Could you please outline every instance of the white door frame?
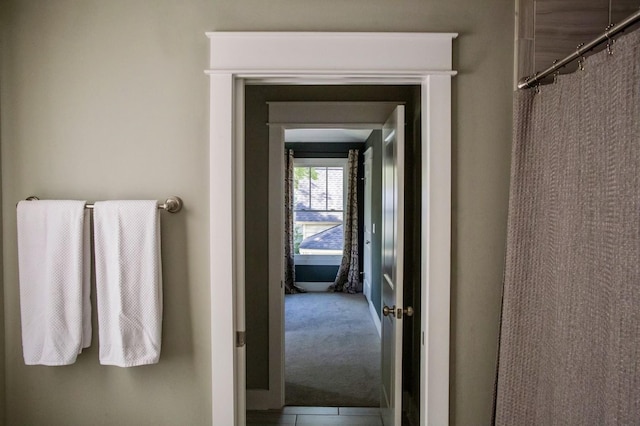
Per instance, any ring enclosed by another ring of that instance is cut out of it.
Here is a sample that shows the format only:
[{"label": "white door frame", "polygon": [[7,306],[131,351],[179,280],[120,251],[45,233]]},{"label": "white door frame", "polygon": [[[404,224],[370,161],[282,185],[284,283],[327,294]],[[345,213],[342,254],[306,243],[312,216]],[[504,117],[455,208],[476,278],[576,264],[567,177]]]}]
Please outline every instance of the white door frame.
[{"label": "white door frame", "polygon": [[448,424],[449,412],[450,257],[451,165],[451,77],[456,74],[451,67],[453,33],[345,33],[207,32],[210,42],[210,64],[207,73],[210,77],[210,216],[212,425],[243,425],[245,421],[245,347],[237,345],[236,331],[244,331],[244,88],[248,84],[414,84],[421,85],[422,169],[422,255],[421,266],[423,350],[421,354],[421,390],[420,413],[421,424]]}]

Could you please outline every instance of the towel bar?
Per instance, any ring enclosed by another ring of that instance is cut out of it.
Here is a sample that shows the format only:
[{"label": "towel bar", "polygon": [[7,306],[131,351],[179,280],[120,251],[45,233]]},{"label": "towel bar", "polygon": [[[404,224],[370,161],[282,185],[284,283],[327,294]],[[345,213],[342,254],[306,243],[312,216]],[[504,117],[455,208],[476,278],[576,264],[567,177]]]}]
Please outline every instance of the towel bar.
[{"label": "towel bar", "polygon": [[[174,196],[169,196],[163,204],[158,204],[158,209],[163,209],[170,213],[176,213],[180,211],[183,206],[183,202],[180,197]],[[39,198],[35,196],[30,196],[25,199],[29,201],[35,200],[39,200]],[[94,204],[86,204],[86,208],[90,209],[94,209]]]}]

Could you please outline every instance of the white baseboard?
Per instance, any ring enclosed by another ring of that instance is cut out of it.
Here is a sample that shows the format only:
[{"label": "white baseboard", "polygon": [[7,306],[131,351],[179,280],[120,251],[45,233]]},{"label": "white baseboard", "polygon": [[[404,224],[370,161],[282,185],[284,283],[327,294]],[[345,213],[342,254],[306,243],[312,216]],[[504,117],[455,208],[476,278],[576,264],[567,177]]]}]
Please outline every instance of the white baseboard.
[{"label": "white baseboard", "polygon": [[296,282],[295,284],[301,288],[305,289],[309,292],[326,292],[328,288],[334,282]]},{"label": "white baseboard", "polygon": [[368,301],[370,301],[371,297],[371,286],[369,280],[365,278],[363,281],[363,292]]},{"label": "white baseboard", "polygon": [[376,327],[379,337],[381,338],[381,322],[376,310],[370,299],[369,302],[369,309],[372,319],[373,322]]}]

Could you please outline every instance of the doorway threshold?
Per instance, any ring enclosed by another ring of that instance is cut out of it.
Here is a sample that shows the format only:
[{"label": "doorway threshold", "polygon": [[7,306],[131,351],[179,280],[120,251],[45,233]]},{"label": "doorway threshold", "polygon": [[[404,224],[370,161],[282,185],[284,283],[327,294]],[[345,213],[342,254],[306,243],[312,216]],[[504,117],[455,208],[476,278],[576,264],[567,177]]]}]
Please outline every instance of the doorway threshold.
[{"label": "doorway threshold", "polygon": [[279,410],[247,411],[247,425],[333,425],[363,425],[370,426],[383,425],[380,409],[376,407],[324,407],[302,406],[286,406]]}]

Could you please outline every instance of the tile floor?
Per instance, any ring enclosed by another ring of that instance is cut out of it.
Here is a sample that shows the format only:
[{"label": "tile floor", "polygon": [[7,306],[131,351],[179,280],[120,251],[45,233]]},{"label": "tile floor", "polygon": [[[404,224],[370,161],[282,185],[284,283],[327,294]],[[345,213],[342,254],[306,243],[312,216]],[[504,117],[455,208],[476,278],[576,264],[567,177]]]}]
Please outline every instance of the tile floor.
[{"label": "tile floor", "polygon": [[247,411],[247,425],[255,426],[262,425],[276,425],[299,426],[309,425],[336,426],[383,426],[379,408],[370,407],[311,407],[289,406],[281,410],[251,411]]}]

